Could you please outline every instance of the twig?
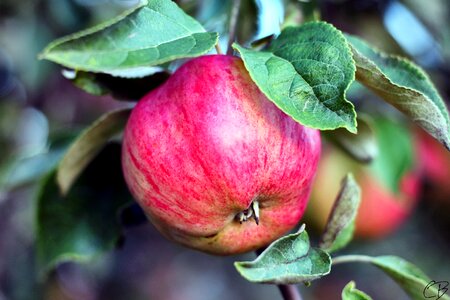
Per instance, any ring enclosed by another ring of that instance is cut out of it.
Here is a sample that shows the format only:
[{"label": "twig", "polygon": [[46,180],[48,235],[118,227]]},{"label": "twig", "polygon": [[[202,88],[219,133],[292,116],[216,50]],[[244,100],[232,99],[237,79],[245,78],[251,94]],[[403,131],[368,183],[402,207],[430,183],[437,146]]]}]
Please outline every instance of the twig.
[{"label": "twig", "polygon": [[233,50],[232,45],[235,40],[236,36],[236,30],[239,12],[240,4],[241,4],[241,0],[233,0],[232,9],[230,14],[229,29],[229,37],[226,54],[228,55],[232,55],[233,54]]},{"label": "twig", "polygon": [[278,287],[282,295],[284,300],[302,300],[301,294],[300,293],[298,289],[295,285],[278,285]]}]

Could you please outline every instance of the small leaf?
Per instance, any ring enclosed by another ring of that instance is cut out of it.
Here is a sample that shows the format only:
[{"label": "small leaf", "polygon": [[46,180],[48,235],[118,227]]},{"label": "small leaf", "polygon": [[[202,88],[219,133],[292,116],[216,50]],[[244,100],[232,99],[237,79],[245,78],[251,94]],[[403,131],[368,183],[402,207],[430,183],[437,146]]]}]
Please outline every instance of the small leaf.
[{"label": "small leaf", "polygon": [[370,47],[367,43],[356,37],[347,35],[347,39],[350,43],[357,68],[356,79],[366,86],[386,101],[401,111],[417,123],[429,133],[443,144],[450,150],[450,124],[448,111],[442,99],[433,84],[423,70],[416,65],[406,59],[393,56],[389,56]]},{"label": "small leaf", "polygon": [[70,147],[58,166],[57,173],[57,181],[63,194],[67,193],[73,183],[85,168],[108,141],[123,129],[130,113],[132,109],[122,109],[110,112],[104,115],[96,121],[80,135]]},{"label": "small leaf", "polygon": [[350,281],[344,288],[342,292],[342,300],[373,300],[370,296],[363,292],[357,289],[356,288],[355,283],[354,281]]},{"label": "small leaf", "polygon": [[343,129],[339,129],[329,132],[325,131],[324,134],[327,138],[351,157],[359,162],[366,163],[370,163],[378,154],[378,146],[374,131],[373,131],[370,119],[366,116],[359,114],[357,119],[358,125],[358,134],[352,134]]},{"label": "small leaf", "polygon": [[331,259],[328,253],[316,248],[311,248],[308,235],[303,227],[296,233],[285,236],[275,241],[259,255],[257,259],[251,262],[235,262],[235,267],[243,277],[252,282],[259,283],[286,284],[291,284],[310,281],[329,274],[331,265]]},{"label": "small leaf", "polygon": [[60,193],[56,180],[55,172],[53,172],[44,180],[38,196],[37,209],[37,253],[38,261],[43,271],[48,271],[59,263],[69,261],[86,261],[112,248],[118,240],[120,233],[120,223],[118,217],[119,210],[132,200],[123,178],[120,159],[121,148],[119,144],[110,144],[98,155],[76,182],[68,194],[64,196]]},{"label": "small leaf", "polygon": [[131,78],[115,77],[108,74],[77,71],[73,78],[70,78],[75,85],[88,93],[99,96],[102,95],[110,94],[117,99],[122,100],[126,100],[137,101],[152,90],[159,86],[167,80],[170,75],[168,72],[158,72],[148,76],[140,78]]},{"label": "small leaf", "polygon": [[341,189],[335,202],[328,221],[320,243],[320,248],[330,253],[345,247],[352,240],[355,225],[355,221],[361,197],[361,191],[352,174],[348,174],[342,181],[341,185]]},{"label": "small leaf", "polygon": [[169,0],[154,0],[152,1],[144,1],[143,4],[107,22],[94,27],[54,41],[44,49],[40,57],[55,62],[71,69],[86,71],[107,73],[114,76],[141,77],[152,71],[154,66],[180,58],[195,57],[206,53],[217,43],[218,35],[214,33],[209,33],[195,20],[185,13],[173,2]]},{"label": "small leaf", "polygon": [[297,27],[289,27],[283,30],[280,36],[272,42],[267,51],[255,51],[243,48],[235,43],[234,48],[240,53],[246,67],[252,78],[264,94],[283,111],[301,124],[314,128],[325,130],[329,129],[344,128],[356,134],[356,114],[353,104],[345,99],[345,95],[347,88],[354,79],[355,67],[350,50],[342,33],[331,25],[324,22],[313,22]]},{"label": "small leaf", "polygon": [[412,299],[418,300],[422,300],[425,298],[431,298],[445,300],[450,300],[449,296],[445,294],[447,291],[445,287],[439,290],[440,287],[437,282],[434,282],[417,267],[409,262],[399,257],[393,256],[381,256],[373,258],[372,263],[382,270],[398,283]]}]

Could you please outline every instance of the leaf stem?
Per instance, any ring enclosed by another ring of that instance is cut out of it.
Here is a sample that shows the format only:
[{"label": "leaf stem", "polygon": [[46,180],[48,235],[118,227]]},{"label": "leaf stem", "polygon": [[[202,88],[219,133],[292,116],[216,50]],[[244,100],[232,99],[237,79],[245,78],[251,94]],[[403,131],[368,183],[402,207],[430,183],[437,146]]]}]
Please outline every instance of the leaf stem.
[{"label": "leaf stem", "polygon": [[302,300],[302,297],[298,289],[295,285],[285,285],[281,284],[283,285],[278,285],[278,287],[282,295],[284,300]]},{"label": "leaf stem", "polygon": [[222,55],[223,53],[221,48],[218,42],[215,46],[215,47],[217,54]]},{"label": "leaf stem", "polygon": [[241,0],[233,0],[232,7],[230,15],[229,28],[229,37],[226,54],[228,55],[232,55],[233,54],[233,50],[232,45],[235,40],[236,36],[236,30],[239,12],[240,4],[241,4]]},{"label": "leaf stem", "polygon": [[340,256],[332,258],[332,265],[335,265],[343,263],[355,262],[359,262],[372,263],[373,259],[372,257],[364,255],[342,255],[344,256]]}]

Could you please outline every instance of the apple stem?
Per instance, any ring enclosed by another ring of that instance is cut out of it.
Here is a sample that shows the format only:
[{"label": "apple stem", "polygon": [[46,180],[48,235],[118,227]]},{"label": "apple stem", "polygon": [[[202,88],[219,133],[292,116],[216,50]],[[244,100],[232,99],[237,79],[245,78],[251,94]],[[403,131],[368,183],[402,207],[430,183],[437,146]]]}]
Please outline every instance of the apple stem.
[{"label": "apple stem", "polygon": [[259,202],[256,200],[255,199],[252,203],[251,208],[253,212],[254,218],[257,225],[259,225]]},{"label": "apple stem", "polygon": [[223,53],[219,43],[218,42],[215,46],[215,47],[217,54],[222,55]]},{"label": "apple stem", "polygon": [[240,223],[248,221],[252,216],[258,226],[259,224],[259,219],[260,221],[259,214],[259,204],[257,200],[253,200],[248,209],[245,210],[240,212],[237,216],[238,219]]},{"label": "apple stem", "polygon": [[226,54],[228,55],[232,55],[233,54],[233,50],[232,45],[236,38],[236,30],[239,12],[240,4],[241,4],[241,0],[233,0],[232,9],[231,9],[229,25],[229,37]]}]

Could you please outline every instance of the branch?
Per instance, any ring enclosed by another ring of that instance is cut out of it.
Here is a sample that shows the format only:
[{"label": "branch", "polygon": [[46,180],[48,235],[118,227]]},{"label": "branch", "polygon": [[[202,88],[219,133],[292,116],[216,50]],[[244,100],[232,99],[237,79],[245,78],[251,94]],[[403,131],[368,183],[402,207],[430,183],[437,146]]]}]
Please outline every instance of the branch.
[{"label": "branch", "polygon": [[233,50],[232,45],[236,38],[236,30],[239,12],[240,4],[241,4],[241,0],[234,0],[232,5],[232,9],[230,14],[229,29],[229,38],[227,48],[227,55],[231,55],[233,54]]},{"label": "branch", "polygon": [[298,289],[295,285],[278,285],[278,287],[282,295],[284,300],[302,300],[301,294],[300,293]]}]

